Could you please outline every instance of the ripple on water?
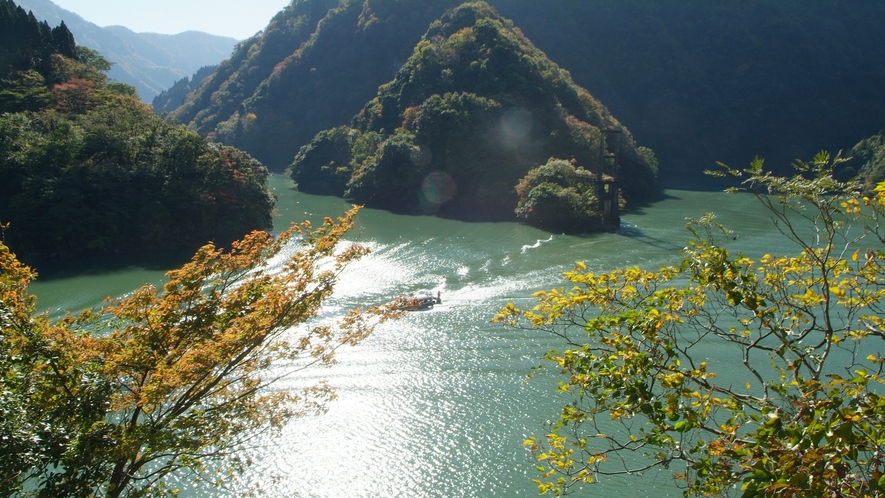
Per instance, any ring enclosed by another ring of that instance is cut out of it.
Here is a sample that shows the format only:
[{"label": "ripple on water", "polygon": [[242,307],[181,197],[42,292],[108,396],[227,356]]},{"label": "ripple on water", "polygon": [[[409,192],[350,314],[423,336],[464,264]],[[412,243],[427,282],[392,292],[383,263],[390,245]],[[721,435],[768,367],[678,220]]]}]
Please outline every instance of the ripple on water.
[{"label": "ripple on water", "polygon": [[[545,421],[554,418],[565,399],[555,394],[556,372],[542,372],[529,382],[525,376],[541,362],[542,354],[563,344],[540,332],[507,329],[488,323],[496,310],[511,300],[524,308],[533,305],[532,291],[561,286],[560,272],[572,269],[575,261],[584,261],[596,272],[633,264],[651,267],[675,260],[689,235],[684,228],[685,216],[700,216],[704,210],[722,212],[719,221],[740,231],[738,243],[773,250],[760,221],[767,218],[741,197],[682,191],[645,210],[623,216],[630,229],[618,234],[600,234],[584,237],[553,235],[513,223],[464,223],[427,217],[407,217],[365,209],[358,215],[355,236],[373,252],[348,268],[317,320],[329,320],[353,307],[386,302],[398,295],[440,288],[444,303],[427,312],[410,313],[397,322],[385,324],[359,346],[339,351],[339,363],[327,369],[307,369],[285,379],[283,386],[297,388],[327,379],[339,396],[322,416],[301,418],[288,425],[278,437],[265,437],[251,453],[254,464],[227,494],[238,497],[244,489],[259,487],[273,497],[365,497],[388,496],[418,498],[537,496],[534,465],[521,445],[526,437],[545,434]],[[108,294],[121,295],[157,276],[139,272],[104,284],[72,278],[67,288],[60,282],[35,285],[43,306],[55,307],[74,291],[86,302],[97,303]],[[680,496],[667,470],[638,477],[610,478],[576,496]],[[290,217],[277,223],[342,212],[349,206],[340,199],[304,195],[291,191],[291,182],[275,176],[271,180],[280,195],[278,207]],[[218,489],[206,492],[187,490],[182,496],[219,496]]]}]

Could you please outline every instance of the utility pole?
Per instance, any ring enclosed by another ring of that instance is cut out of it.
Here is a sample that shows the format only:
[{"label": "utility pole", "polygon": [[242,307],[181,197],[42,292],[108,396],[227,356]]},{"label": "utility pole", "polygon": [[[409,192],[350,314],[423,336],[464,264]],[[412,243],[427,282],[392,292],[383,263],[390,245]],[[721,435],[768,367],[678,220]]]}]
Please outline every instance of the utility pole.
[{"label": "utility pole", "polygon": [[[621,130],[612,127],[608,127],[600,131],[599,164],[599,169],[596,182],[596,193],[603,215],[603,226],[616,229],[620,225],[619,208],[618,174],[619,170],[619,155]],[[607,169],[611,171],[610,180],[604,178]],[[613,151],[609,151],[608,142],[613,142]]]}]

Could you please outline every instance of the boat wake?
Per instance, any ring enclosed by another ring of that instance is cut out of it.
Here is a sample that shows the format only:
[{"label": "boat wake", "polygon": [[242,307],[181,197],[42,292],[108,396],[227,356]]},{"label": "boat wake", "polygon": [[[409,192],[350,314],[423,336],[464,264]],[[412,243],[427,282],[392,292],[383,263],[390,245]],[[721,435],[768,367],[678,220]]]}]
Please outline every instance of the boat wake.
[{"label": "boat wake", "polygon": [[522,245],[521,251],[523,254],[532,249],[536,249],[540,247],[545,243],[550,242],[555,238],[552,234],[547,240],[538,239],[535,244],[531,245]]}]

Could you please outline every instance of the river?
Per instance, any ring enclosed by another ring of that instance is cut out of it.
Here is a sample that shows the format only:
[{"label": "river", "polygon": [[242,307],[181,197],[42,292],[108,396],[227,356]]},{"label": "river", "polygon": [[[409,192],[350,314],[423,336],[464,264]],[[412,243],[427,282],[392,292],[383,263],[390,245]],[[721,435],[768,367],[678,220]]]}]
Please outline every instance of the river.
[{"label": "river", "polygon": [[[279,438],[267,441],[254,451],[255,464],[240,482],[232,483],[232,496],[251,486],[267,490],[271,496],[340,497],[494,497],[537,496],[535,465],[521,443],[529,436],[542,436],[566,399],[555,394],[557,372],[545,371],[531,379],[527,377],[545,352],[562,346],[557,340],[541,332],[512,330],[488,322],[508,300],[525,307],[532,306],[531,292],[561,285],[560,274],[582,260],[596,272],[634,264],[651,269],[676,260],[689,235],[684,220],[713,210],[720,222],[735,230],[734,249],[754,255],[786,248],[763,210],[751,196],[688,190],[666,190],[662,199],[623,216],[620,232],[580,237],[552,234],[515,223],[469,223],[424,216],[405,216],[367,209],[360,211],[351,239],[371,246],[372,254],[347,269],[323,313],[330,317],[350,307],[387,301],[395,296],[425,289],[441,290],[443,303],[429,311],[411,313],[397,322],[384,325],[359,346],[339,352],[337,366],[305,372],[287,381],[294,386],[326,378],[339,395],[322,415],[294,420]],[[64,309],[78,310],[99,304],[106,296],[120,296],[145,283],[161,284],[164,271],[182,261],[173,258],[134,262],[123,259],[87,261],[72,269],[70,265],[38,267],[41,277],[31,286],[41,308],[57,315]],[[341,199],[297,193],[288,179],[273,175],[270,185],[279,197],[275,231],[294,221],[340,215],[350,206]],[[673,484],[669,470],[605,479],[578,492],[575,496],[682,496]],[[219,491],[196,489],[183,494],[194,496],[216,496]]]}]

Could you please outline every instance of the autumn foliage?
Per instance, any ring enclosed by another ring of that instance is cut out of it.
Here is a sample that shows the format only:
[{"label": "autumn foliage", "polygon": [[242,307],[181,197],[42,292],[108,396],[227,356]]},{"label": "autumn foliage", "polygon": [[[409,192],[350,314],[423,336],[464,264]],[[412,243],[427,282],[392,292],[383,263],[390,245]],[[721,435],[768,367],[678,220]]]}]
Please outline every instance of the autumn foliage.
[{"label": "autumn foliage", "polygon": [[298,392],[270,388],[275,381],[299,369],[332,363],[337,347],[359,343],[379,323],[398,314],[385,307],[353,310],[336,323],[311,323],[345,266],[368,252],[364,246],[343,244],[341,238],[352,225],[356,208],[337,221],[328,219],[316,230],[307,223],[295,225],[275,239],[265,232],[254,232],[224,251],[210,244],[201,248],[187,265],[167,273],[169,280],[161,290],[148,285],[121,299],[110,300],[105,306],[55,321],[35,313],[36,301],[27,289],[35,274],[0,244],[0,391],[0,437],[5,451],[0,452],[0,494],[33,493],[43,496],[138,496],[169,490],[164,479],[171,473],[187,470],[211,485],[219,485],[246,465],[237,454],[244,442],[266,431],[278,431],[293,417],[317,409],[332,393],[326,385],[311,385]]},{"label": "autumn foliage", "polygon": [[729,252],[727,231],[709,214],[689,224],[695,236],[678,264],[657,269],[626,268],[604,273],[592,273],[582,262],[565,275],[566,287],[536,292],[537,304],[527,311],[508,304],[496,318],[505,323],[542,329],[562,338],[566,349],[549,353],[546,359],[564,375],[560,390],[568,399],[549,435],[526,440],[539,462],[538,489],[558,495],[604,476],[636,474],[667,467],[688,495],[726,495],[739,488],[745,497],[880,496],[885,490],[885,399],[882,395],[885,282],[885,257],[881,220],[885,210],[884,187],[873,197],[862,197],[861,183],[835,181],[833,171],[845,159],[821,153],[810,163],[799,162],[797,175],[783,178],[764,171],[760,159],[744,172],[726,168],[724,174],[747,178],[741,187],[754,193],[767,208],[779,231],[797,247],[796,254],[749,256]]}]

